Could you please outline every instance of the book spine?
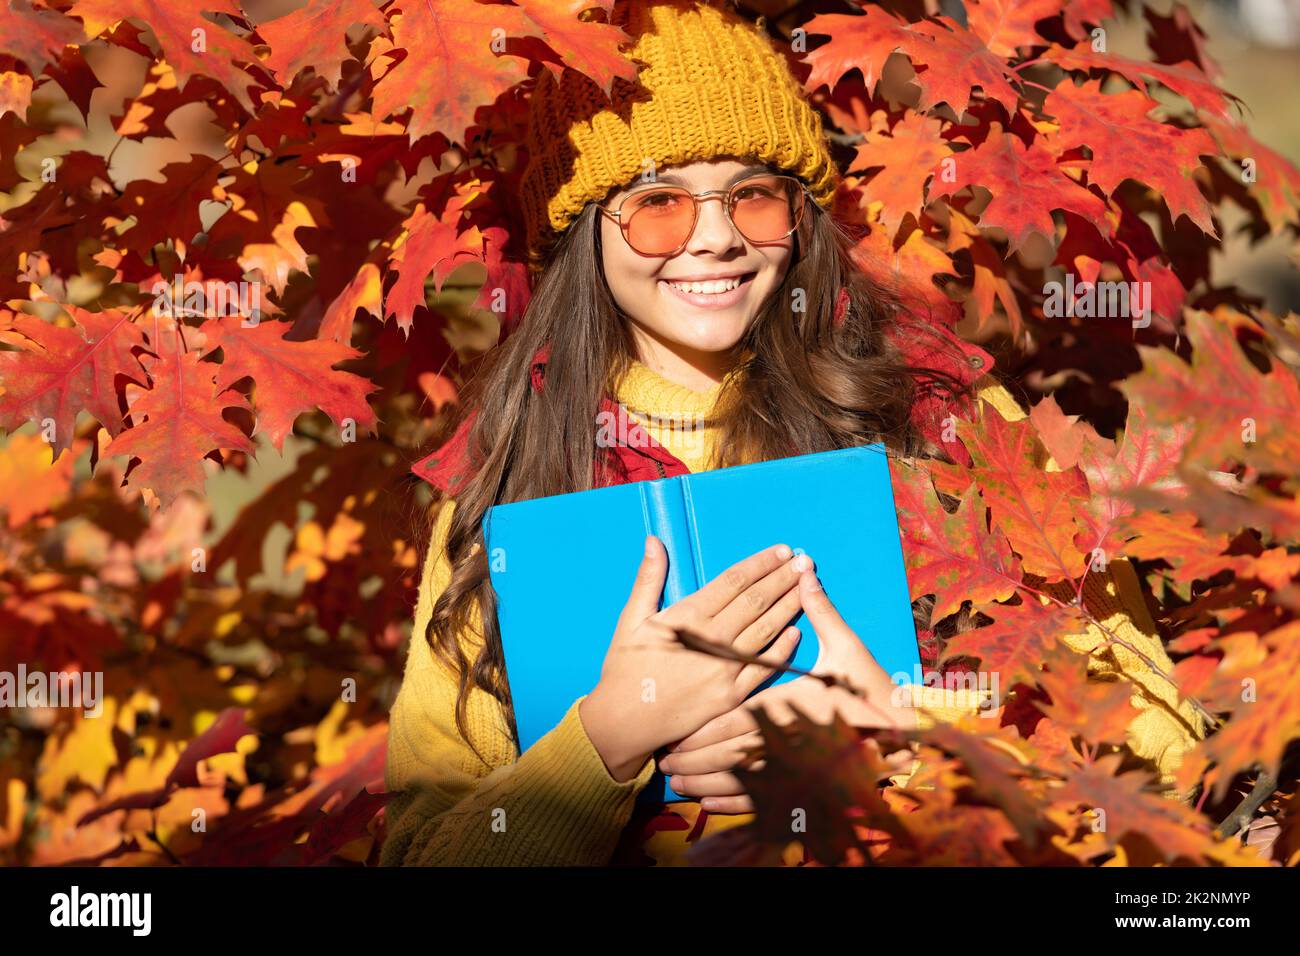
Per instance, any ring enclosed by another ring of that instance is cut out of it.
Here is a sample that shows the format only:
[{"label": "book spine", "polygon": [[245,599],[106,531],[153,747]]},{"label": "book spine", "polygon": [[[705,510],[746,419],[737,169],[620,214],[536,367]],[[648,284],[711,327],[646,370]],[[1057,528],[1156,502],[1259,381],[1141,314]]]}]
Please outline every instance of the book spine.
[{"label": "book spine", "polygon": [[666,607],[697,590],[702,583],[697,580],[696,565],[683,481],[680,476],[643,482],[643,492],[648,531],[661,539],[665,545],[669,562],[662,606]]}]

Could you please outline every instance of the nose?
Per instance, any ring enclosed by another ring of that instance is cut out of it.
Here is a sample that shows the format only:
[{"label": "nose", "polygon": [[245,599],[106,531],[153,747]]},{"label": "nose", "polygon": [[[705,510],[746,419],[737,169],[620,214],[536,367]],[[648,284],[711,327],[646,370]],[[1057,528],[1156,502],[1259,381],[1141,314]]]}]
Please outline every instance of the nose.
[{"label": "nose", "polygon": [[684,251],[697,255],[702,254],[722,255],[744,247],[744,240],[731,222],[725,209],[726,195],[710,195],[698,201],[697,219],[693,233]]}]

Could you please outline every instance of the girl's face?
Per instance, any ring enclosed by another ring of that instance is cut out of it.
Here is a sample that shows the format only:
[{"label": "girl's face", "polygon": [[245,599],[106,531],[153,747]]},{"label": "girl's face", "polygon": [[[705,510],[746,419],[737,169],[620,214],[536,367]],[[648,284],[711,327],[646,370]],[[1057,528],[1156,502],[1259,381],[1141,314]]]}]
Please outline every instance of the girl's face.
[{"label": "girl's face", "polygon": [[[642,361],[666,377],[702,391],[727,371],[737,345],[769,296],[781,285],[792,256],[794,236],[756,246],[745,239],[729,221],[721,195],[700,201],[695,229],[681,252],[671,257],[641,255],[628,245],[615,218],[601,215],[602,260],[606,282],[619,308],[629,318]],[[726,189],[754,172],[768,172],[764,166],[733,160],[717,160],[673,167],[658,173],[657,182],[684,186],[693,193]],[[638,182],[614,194],[604,205],[613,212],[626,195],[650,188]],[[710,283],[700,288],[690,283]]]}]

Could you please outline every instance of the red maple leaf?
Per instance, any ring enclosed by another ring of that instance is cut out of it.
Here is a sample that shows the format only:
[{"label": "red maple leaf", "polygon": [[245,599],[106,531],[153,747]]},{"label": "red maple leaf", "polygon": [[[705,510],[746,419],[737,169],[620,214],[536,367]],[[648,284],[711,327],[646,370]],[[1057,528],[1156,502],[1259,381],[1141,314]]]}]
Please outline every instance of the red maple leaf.
[{"label": "red maple leaf", "polygon": [[8,0],[8,11],[0,20],[0,54],[7,54],[26,64],[33,76],[39,76],[49,62],[60,58],[66,45],[83,43],[85,35],[77,22],[54,10],[34,7],[28,0]]},{"label": "red maple leaf", "polygon": [[301,71],[309,67],[334,86],[338,84],[343,63],[353,57],[345,42],[348,29],[357,24],[386,28],[387,24],[385,17],[370,0],[312,0],[307,5],[257,27],[257,31],[271,47],[271,53],[264,62],[282,84],[287,85]]},{"label": "red maple leaf", "polygon": [[30,421],[53,420],[54,458],[71,445],[77,414],[85,409],[115,436],[123,425],[117,390],[117,376],[142,385],[146,380],[144,370],[131,349],[144,346],[144,334],[134,322],[135,313],[114,309],[93,313],[70,305],[66,309],[76,325],[72,328],[60,327],[25,314],[13,315],[10,329],[0,332],[0,339],[23,350],[15,352],[0,352],[0,379],[5,391],[0,396],[0,428],[11,431]]},{"label": "red maple leaf", "polygon": [[1206,233],[1217,238],[1208,202],[1196,185],[1193,174],[1201,165],[1200,156],[1218,154],[1215,143],[1204,129],[1181,129],[1149,118],[1147,114],[1158,105],[1141,91],[1129,90],[1114,94],[1102,94],[1100,81],[1092,80],[1078,86],[1066,81],[1045,98],[1044,111],[1060,118],[1061,128],[1047,137],[1058,154],[1079,146],[1088,146],[1092,156],[1086,165],[1090,181],[1098,185],[1108,197],[1126,178],[1143,182],[1164,198],[1173,219],[1185,214]]},{"label": "red maple leaf", "polygon": [[409,332],[415,309],[425,304],[424,285],[427,276],[433,275],[435,288],[440,291],[443,281],[454,268],[463,262],[485,258],[485,236],[476,226],[466,226],[462,221],[462,212],[478,193],[469,185],[449,201],[441,216],[434,216],[421,203],[403,224],[406,236],[392,254],[391,263],[399,278],[385,297],[384,316],[396,316],[398,325],[404,332]]},{"label": "red maple leaf", "polygon": [[925,471],[893,466],[895,503],[899,511],[908,580],[913,600],[928,593],[936,596],[932,617],[935,622],[959,610],[965,599],[977,606],[1010,598],[1021,578],[1020,568],[1003,534],[986,530],[986,508],[972,485],[953,514],[944,510]]},{"label": "red maple leaf", "polygon": [[1076,467],[1049,473],[1038,466],[1034,428],[1028,421],[1008,422],[992,407],[984,404],[982,420],[977,426],[961,421],[958,433],[975,462],[970,471],[992,513],[995,524],[1001,527],[1022,559],[1025,571],[1055,581],[1074,578],[1083,571],[1084,561],[1074,542],[1079,529],[1076,519],[1082,503],[1088,499],[1088,488],[1083,473]]},{"label": "red maple leaf", "polygon": [[200,360],[197,353],[164,347],[161,356],[147,365],[153,388],[139,391],[128,412],[133,426],[121,432],[104,450],[104,456],[129,455],[141,460],[128,476],[131,484],[151,489],[164,507],[186,490],[202,497],[206,475],[201,461],[213,451],[224,448],[252,453],[253,445],[241,430],[221,416],[224,408],[248,408],[246,400],[236,391],[218,389],[215,382],[220,366]]},{"label": "red maple leaf", "polygon": [[454,142],[462,142],[478,107],[492,103],[502,92],[526,76],[525,61],[504,51],[507,37],[539,36],[541,31],[520,7],[459,0],[399,0],[400,15],[391,20],[393,43],[406,51],[406,57],[375,82],[374,112],[378,118],[413,110],[407,126],[411,141],[439,131]]},{"label": "red maple leaf", "polygon": [[236,63],[258,64],[259,60],[251,44],[202,14],[207,13],[224,13],[240,19],[243,15],[241,8],[231,0],[76,0],[68,13],[82,20],[86,32],[91,38],[101,36],[123,20],[130,19],[152,32],[164,57],[175,72],[178,86],[183,89],[193,75],[211,76],[228,89],[249,113],[255,110],[247,89],[255,79]]},{"label": "red maple leaf", "polygon": [[221,347],[223,358],[216,375],[216,389],[225,390],[247,375],[255,381],[254,402],[259,429],[265,431],[278,451],[298,415],[318,407],[341,427],[348,418],[363,430],[372,430],[377,417],[365,397],[377,387],[358,375],[334,369],[333,365],[362,354],[349,346],[325,339],[290,341],[284,337],[291,327],[281,322],[261,322],[252,327],[244,327],[240,316],[226,316],[205,322],[200,330],[206,337],[203,354],[207,355]]},{"label": "red maple leaf", "polygon": [[578,20],[579,14],[598,5],[608,11],[613,7],[613,0],[519,0],[519,4],[539,27],[546,42],[563,60],[563,65],[545,63],[557,75],[567,66],[591,78],[608,97],[615,79],[635,80],[638,66],[620,52],[620,45],[632,39],[621,28],[600,22]]},{"label": "red maple leaf", "polygon": [[930,199],[952,194],[964,187],[977,185],[988,189],[993,197],[980,216],[981,227],[997,227],[1006,231],[1011,249],[1016,250],[1035,231],[1051,240],[1056,232],[1050,210],[1061,209],[1073,211],[1086,219],[1101,220],[1106,210],[1105,203],[1069,177],[1059,168],[1053,154],[1036,140],[1028,146],[1016,135],[1005,132],[995,122],[987,139],[979,146],[959,154],[935,168],[930,190]]}]

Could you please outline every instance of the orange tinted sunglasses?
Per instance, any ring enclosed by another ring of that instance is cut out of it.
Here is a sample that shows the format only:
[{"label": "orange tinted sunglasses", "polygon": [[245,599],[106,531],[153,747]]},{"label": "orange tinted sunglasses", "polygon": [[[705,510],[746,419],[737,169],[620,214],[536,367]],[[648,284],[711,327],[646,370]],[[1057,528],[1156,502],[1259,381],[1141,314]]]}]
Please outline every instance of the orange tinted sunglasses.
[{"label": "orange tinted sunglasses", "polygon": [[625,240],[634,251],[645,256],[672,256],[682,251],[693,234],[701,201],[716,197],[722,201],[729,221],[744,238],[754,244],[770,243],[786,238],[799,227],[805,208],[806,188],[797,178],[777,174],[759,173],[740,180],[727,189],[693,193],[684,187],[666,184],[657,184],[630,194],[613,210],[600,206],[600,211],[618,223]]}]

